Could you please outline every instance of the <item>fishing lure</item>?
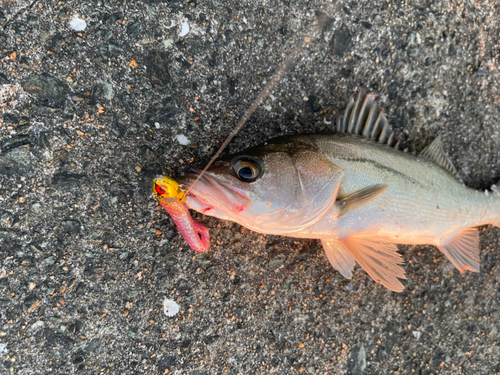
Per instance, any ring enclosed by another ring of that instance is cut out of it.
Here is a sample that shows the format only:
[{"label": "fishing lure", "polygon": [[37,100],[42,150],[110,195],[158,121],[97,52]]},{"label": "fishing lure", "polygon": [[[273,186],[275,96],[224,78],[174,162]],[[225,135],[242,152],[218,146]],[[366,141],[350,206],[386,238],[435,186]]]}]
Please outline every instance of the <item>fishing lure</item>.
[{"label": "fishing lure", "polygon": [[186,191],[172,178],[165,176],[157,176],[152,183],[153,193],[160,204],[169,214],[177,227],[189,246],[195,251],[204,252],[208,251],[210,244],[209,230],[192,218],[186,205]]}]

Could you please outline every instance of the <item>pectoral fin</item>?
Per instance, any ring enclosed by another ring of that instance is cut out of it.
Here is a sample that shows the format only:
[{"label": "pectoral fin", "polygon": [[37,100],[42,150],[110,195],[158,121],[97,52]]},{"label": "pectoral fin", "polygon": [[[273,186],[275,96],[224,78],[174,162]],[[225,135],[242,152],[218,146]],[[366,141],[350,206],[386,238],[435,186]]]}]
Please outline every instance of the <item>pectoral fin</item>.
[{"label": "pectoral fin", "polygon": [[321,241],[327,257],[333,267],[337,270],[346,278],[351,279],[352,277],[352,270],[355,264],[355,260],[349,252],[347,248],[337,239],[323,239]]},{"label": "pectoral fin", "polygon": [[379,196],[387,189],[388,185],[382,184],[376,184],[355,191],[337,200],[336,204],[339,209],[339,217],[344,215],[349,212],[362,206],[363,206]]},{"label": "pectoral fin", "polygon": [[396,292],[400,292],[405,288],[398,279],[406,279],[404,271],[399,265],[403,263],[402,256],[396,252],[398,249],[396,245],[382,240],[363,237],[352,236],[345,239],[340,240],[344,248],[346,248],[359,265],[378,283],[380,283],[391,290]]},{"label": "pectoral fin", "polygon": [[474,272],[479,272],[480,266],[479,239],[477,228],[467,228],[462,231],[451,239],[447,244],[439,246],[438,247],[448,258],[456,268],[463,272],[467,269]]}]

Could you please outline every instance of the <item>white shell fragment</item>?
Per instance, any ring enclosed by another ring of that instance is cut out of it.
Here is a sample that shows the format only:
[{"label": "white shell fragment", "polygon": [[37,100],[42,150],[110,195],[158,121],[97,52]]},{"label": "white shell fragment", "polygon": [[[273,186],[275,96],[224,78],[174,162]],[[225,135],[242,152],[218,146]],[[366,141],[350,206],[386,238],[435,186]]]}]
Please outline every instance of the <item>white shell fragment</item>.
[{"label": "white shell fragment", "polygon": [[190,29],[189,24],[186,22],[185,21],[182,25],[182,27],[179,36],[182,37],[183,37],[189,33]]},{"label": "white shell fragment", "polygon": [[2,343],[0,343],[0,354],[7,354],[9,353],[9,349],[8,351],[6,344]]},{"label": "white shell fragment", "polygon": [[164,312],[167,317],[172,317],[176,315],[179,311],[179,306],[175,301],[165,298],[163,302],[163,308]]},{"label": "white shell fragment", "polygon": [[163,26],[167,29],[169,29],[175,26],[175,23],[172,21],[170,21],[170,25],[168,26]]},{"label": "white shell fragment", "polygon": [[78,18],[74,18],[69,21],[69,25],[72,30],[77,31],[82,31],[86,29],[87,25],[86,21],[82,19]]},{"label": "white shell fragment", "polygon": [[188,145],[190,144],[190,140],[183,134],[178,134],[176,137],[177,141],[182,145]]}]

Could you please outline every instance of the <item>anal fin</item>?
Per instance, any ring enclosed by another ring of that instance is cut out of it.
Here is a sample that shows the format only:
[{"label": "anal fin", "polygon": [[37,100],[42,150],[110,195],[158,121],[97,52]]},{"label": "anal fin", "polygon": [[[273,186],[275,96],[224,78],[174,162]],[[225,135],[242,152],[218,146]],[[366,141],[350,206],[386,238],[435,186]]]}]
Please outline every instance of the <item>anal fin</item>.
[{"label": "anal fin", "polygon": [[346,278],[351,279],[352,277],[352,270],[355,264],[355,260],[349,252],[347,248],[337,239],[322,239],[321,241],[327,257],[333,267],[338,271]]},{"label": "anal fin", "polygon": [[479,272],[480,266],[479,239],[478,229],[474,228],[468,228],[463,230],[445,244],[437,247],[444,253],[457,269],[464,273],[467,269],[474,272]]},{"label": "anal fin", "polygon": [[406,279],[404,269],[399,266],[403,261],[402,256],[397,253],[398,249],[396,245],[382,239],[352,236],[347,238],[340,240],[342,244],[356,261],[377,283],[380,283],[389,289],[396,292],[400,292],[405,288],[399,279]]}]

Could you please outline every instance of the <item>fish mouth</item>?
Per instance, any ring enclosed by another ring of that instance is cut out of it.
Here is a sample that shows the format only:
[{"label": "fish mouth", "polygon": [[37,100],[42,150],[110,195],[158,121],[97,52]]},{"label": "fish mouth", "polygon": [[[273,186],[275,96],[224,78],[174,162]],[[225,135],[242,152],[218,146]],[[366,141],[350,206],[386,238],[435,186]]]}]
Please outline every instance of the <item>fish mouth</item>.
[{"label": "fish mouth", "polygon": [[235,214],[239,214],[246,208],[251,205],[251,201],[244,190],[235,187],[215,177],[210,175],[210,172],[204,173],[197,182],[196,180],[202,171],[193,169],[184,176],[178,179],[180,183],[184,185],[189,192],[187,202],[190,207],[202,213],[210,214],[210,210],[214,209],[224,214],[229,215],[229,213]]}]

